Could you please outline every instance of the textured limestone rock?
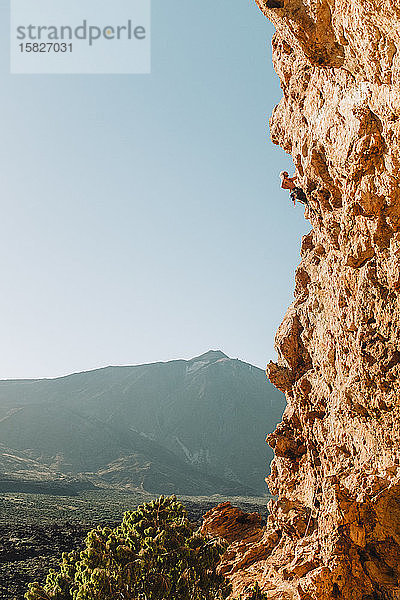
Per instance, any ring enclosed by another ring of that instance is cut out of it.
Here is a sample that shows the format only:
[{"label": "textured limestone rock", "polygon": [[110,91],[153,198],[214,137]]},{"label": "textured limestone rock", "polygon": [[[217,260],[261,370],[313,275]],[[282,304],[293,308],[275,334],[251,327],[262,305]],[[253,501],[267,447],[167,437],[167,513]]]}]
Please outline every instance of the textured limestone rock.
[{"label": "textured limestone rock", "polygon": [[277,28],[272,42],[274,62],[284,94],[271,119],[272,140],[292,155],[311,206],[305,211],[313,230],[303,239],[300,265],[296,274],[295,299],[276,335],[279,362],[268,366],[269,379],[286,394],[288,404],[281,424],[267,440],[276,451],[268,486],[278,499],[271,503],[267,529],[256,536],[257,551],[250,560],[240,563],[250,548],[238,549],[239,540],[228,551],[227,565],[233,559],[240,568],[227,570],[237,594],[256,579],[269,598],[279,600],[396,600],[400,600],[400,173],[400,3],[396,0],[257,0],[261,9]]}]

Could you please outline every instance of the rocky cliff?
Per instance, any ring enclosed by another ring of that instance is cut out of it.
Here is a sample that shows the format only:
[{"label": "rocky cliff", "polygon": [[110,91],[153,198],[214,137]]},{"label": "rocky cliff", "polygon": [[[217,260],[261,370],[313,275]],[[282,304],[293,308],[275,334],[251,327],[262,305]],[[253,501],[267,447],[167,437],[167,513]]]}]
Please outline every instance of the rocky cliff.
[{"label": "rocky cliff", "polygon": [[[276,453],[268,486],[278,499],[272,502],[266,530],[253,522],[253,530],[236,535],[221,567],[232,580],[236,594],[256,580],[271,599],[282,600],[359,600],[400,599],[400,300],[400,171],[400,2],[384,0],[257,0],[260,8],[277,29],[272,42],[274,64],[281,81],[283,98],[271,117],[272,140],[292,156],[309,201],[305,216],[311,221],[312,231],[302,239],[301,262],[296,272],[295,299],[275,336],[279,362],[268,365],[268,378],[287,395],[287,407],[283,420],[268,440]],[[220,534],[239,517],[226,507],[207,516],[205,528],[216,526]]]}]

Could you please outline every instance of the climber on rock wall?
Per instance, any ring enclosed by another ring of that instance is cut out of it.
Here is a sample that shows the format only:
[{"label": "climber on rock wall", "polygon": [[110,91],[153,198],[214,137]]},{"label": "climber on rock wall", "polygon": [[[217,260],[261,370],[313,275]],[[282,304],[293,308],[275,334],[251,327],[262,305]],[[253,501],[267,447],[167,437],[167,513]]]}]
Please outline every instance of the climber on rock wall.
[{"label": "climber on rock wall", "polygon": [[308,202],[305,194],[301,188],[296,186],[297,185],[293,182],[297,179],[297,175],[295,173],[291,178],[286,170],[280,173],[281,183],[281,188],[290,190],[290,195],[295,207],[297,201],[302,203],[308,205]]}]

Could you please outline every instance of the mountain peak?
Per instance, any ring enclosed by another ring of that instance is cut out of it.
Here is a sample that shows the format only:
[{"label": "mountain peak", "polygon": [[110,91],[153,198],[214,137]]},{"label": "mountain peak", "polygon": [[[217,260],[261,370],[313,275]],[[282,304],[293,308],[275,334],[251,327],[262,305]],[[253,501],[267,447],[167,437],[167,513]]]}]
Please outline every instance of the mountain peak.
[{"label": "mountain peak", "polygon": [[221,359],[229,359],[229,357],[221,351],[219,350],[209,350],[209,351],[201,355],[190,360],[189,362],[195,362],[199,361],[210,362],[214,362]]}]

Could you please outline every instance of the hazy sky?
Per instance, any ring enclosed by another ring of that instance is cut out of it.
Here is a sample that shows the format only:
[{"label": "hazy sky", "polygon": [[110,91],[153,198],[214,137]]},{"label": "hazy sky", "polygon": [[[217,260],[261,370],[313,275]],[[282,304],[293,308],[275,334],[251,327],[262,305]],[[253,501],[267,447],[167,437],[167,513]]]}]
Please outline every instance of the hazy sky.
[{"label": "hazy sky", "polygon": [[131,364],[192,357],[214,348],[262,367],[274,356],[273,336],[293,296],[294,269],[298,262],[301,236],[310,229],[300,206],[293,209],[286,192],[279,189],[278,171],[291,168],[291,160],[269,140],[268,117],[281,95],[280,84],[272,69],[270,43],[273,29],[252,1],[195,0],[152,0],[152,75],[70,76],[9,75],[8,2],[1,0],[1,139],[1,291],[0,298],[1,332],[0,379],[52,376],[114,364]]}]

